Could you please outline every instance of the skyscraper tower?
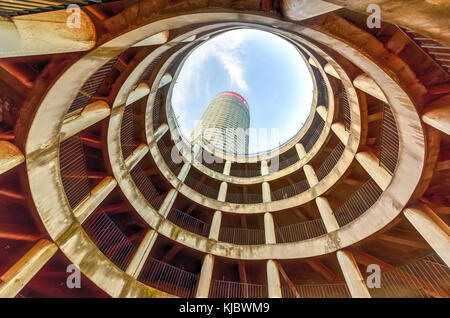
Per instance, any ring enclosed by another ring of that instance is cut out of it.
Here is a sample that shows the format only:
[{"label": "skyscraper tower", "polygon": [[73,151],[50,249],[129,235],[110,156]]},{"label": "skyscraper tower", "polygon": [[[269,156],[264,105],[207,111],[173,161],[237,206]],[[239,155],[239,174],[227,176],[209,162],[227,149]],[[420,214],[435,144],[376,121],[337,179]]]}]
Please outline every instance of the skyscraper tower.
[{"label": "skyscraper tower", "polygon": [[201,142],[225,153],[240,154],[247,154],[249,140],[247,132],[249,127],[250,119],[249,106],[246,100],[240,95],[234,92],[227,91],[219,94],[211,101],[196,127],[191,135],[191,139],[192,143]]}]

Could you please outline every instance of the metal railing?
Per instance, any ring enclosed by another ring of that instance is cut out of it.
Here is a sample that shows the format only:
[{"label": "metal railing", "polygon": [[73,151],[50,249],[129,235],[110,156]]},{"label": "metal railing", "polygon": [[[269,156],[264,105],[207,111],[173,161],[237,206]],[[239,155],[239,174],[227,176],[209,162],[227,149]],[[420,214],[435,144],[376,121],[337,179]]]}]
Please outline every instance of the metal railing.
[{"label": "metal railing", "polygon": [[390,106],[384,103],[383,106],[381,128],[381,136],[379,152],[379,161],[380,165],[383,165],[392,175],[394,172],[397,164],[399,148],[399,140],[396,122]]},{"label": "metal railing", "polygon": [[158,192],[158,191],[155,187],[150,179],[143,169],[137,164],[130,172],[130,176],[131,176],[136,186],[142,194],[147,201],[158,211],[164,199],[164,194]]},{"label": "metal railing", "polygon": [[178,209],[172,208],[167,215],[167,219],[173,223],[186,230],[191,232],[205,237],[209,237],[210,228],[210,224],[200,220]]},{"label": "metal railing", "polygon": [[323,179],[326,175],[328,175],[337,163],[342,155],[343,151],[344,153],[345,146],[343,143],[339,142],[332,151],[323,162],[319,168],[317,169],[316,174],[319,181]]},{"label": "metal railing", "polygon": [[69,108],[65,116],[66,118],[71,117],[75,115],[81,114],[85,107],[90,103],[91,99],[97,91],[106,78],[117,61],[118,57],[117,57],[110,60],[106,63],[93,74],[83,85],[72,103]]},{"label": "metal railing", "polygon": [[21,0],[19,1],[3,1],[0,5],[0,16],[13,16],[30,14],[43,12],[48,11],[53,11],[65,9],[68,5],[72,4],[76,4],[80,6],[88,5],[94,3],[99,3],[108,2],[110,1],[95,0],[87,1],[77,0],[79,1],[67,0],[62,1],[58,0]]},{"label": "metal railing", "polygon": [[136,247],[110,218],[100,209],[92,213],[89,217],[83,224],[83,228],[89,236],[95,243],[99,249],[121,269],[126,270],[136,250]]},{"label": "metal railing", "polygon": [[[300,298],[350,298],[351,296],[346,284],[306,284],[302,285],[295,285],[295,289],[299,295]],[[293,290],[286,285],[281,285],[282,294],[283,298],[297,298]]]},{"label": "metal railing", "polygon": [[268,293],[267,286],[263,285],[247,283],[242,283],[229,281],[217,280],[212,280],[210,285],[209,298],[268,298]]},{"label": "metal railing", "polygon": [[322,119],[320,115],[316,114],[313,120],[313,122],[310,128],[306,134],[304,135],[300,141],[304,147],[306,152],[309,152],[317,141],[318,140],[323,129],[325,124],[324,120]]},{"label": "metal railing", "polygon": [[382,193],[382,191],[375,181],[370,178],[346,199],[334,212],[334,214],[338,223],[341,227],[351,222],[368,210],[378,199]]},{"label": "metal railing", "polygon": [[347,131],[349,131],[351,126],[351,115],[349,102],[345,87],[342,84],[341,105],[341,109],[340,109],[346,132]]},{"label": "metal railing", "polygon": [[230,170],[230,174],[231,176],[240,177],[254,177],[262,175],[260,169],[232,169]]},{"label": "metal railing", "polygon": [[153,129],[156,131],[162,122],[161,114],[162,102],[161,91],[162,90],[158,89],[155,95],[155,99],[153,105],[153,112],[152,117],[153,125]]},{"label": "metal railing", "polygon": [[205,196],[215,199],[219,198],[218,197],[219,190],[207,185],[199,180],[196,179],[188,175],[185,180],[184,183],[191,188],[197,192]]},{"label": "metal railing", "polygon": [[278,242],[284,243],[291,242],[296,242],[306,240],[323,235],[327,233],[325,226],[322,219],[317,219],[309,221],[303,222],[288,225],[275,228],[276,240]]},{"label": "metal railing", "polygon": [[[202,164],[206,167],[214,171],[221,173],[223,173],[224,168],[224,164],[223,162],[221,163],[217,161],[222,159],[217,159],[213,157],[210,159],[214,161],[209,163],[205,161],[207,160],[202,160]],[[204,149],[203,151],[205,151]]]},{"label": "metal railing", "polygon": [[432,254],[412,262],[405,265],[399,266],[397,270],[391,271],[383,270],[381,278],[381,288],[374,288],[368,289],[372,297],[403,298],[429,298],[442,297],[446,298],[450,297],[450,270],[440,258],[436,254]]},{"label": "metal railing", "polygon": [[299,157],[297,153],[295,153],[295,154],[279,162],[279,166],[278,170],[281,170],[290,166],[295,163],[299,161]]},{"label": "metal railing", "polygon": [[123,157],[125,161],[133,152],[137,147],[139,143],[135,140],[134,133],[134,114],[133,116],[134,110],[134,104],[126,105],[122,118],[120,132],[120,138]]},{"label": "metal railing", "polygon": [[[158,147],[160,151],[161,155],[171,171],[176,175],[178,176],[179,173],[183,166],[184,162],[182,161],[179,163],[177,163],[173,160],[172,155],[172,147],[168,146],[162,139],[158,141]],[[181,155],[176,158],[181,160]]]},{"label": "metal railing", "polygon": [[303,192],[304,192],[309,189],[309,185],[306,179],[305,179],[288,186],[281,188],[271,192],[271,197],[273,202],[274,201],[285,199],[294,196]]},{"label": "metal railing", "polygon": [[219,233],[219,241],[241,245],[257,245],[265,243],[265,231],[262,229],[235,228],[230,228],[222,227]]},{"label": "metal railing", "polygon": [[90,195],[92,185],[88,178],[86,161],[85,160],[84,147],[79,134],[67,139],[61,142],[59,151],[60,161],[60,169],[62,182],[66,196],[72,209],[76,207],[80,202]]},{"label": "metal railing", "polygon": [[234,193],[228,192],[226,196],[226,202],[235,203],[242,204],[240,203],[248,204],[252,204],[261,203],[262,201],[262,194],[256,193],[246,193],[248,194],[240,193]]},{"label": "metal railing", "polygon": [[196,289],[199,277],[195,274],[153,258],[149,256],[138,278],[138,280],[146,284],[155,288],[180,297],[191,298],[195,297]]},{"label": "metal railing", "polygon": [[134,88],[132,89],[134,89],[142,82],[148,80],[157,63],[161,60],[161,56],[157,56],[146,68],[135,83]]}]

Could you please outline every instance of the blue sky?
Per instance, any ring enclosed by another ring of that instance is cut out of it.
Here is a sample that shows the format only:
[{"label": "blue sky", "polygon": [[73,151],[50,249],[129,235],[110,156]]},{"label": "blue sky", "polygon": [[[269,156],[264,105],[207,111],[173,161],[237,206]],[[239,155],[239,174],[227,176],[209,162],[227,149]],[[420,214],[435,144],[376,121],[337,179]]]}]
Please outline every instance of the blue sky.
[{"label": "blue sky", "polygon": [[202,45],[191,54],[186,61],[177,79],[172,96],[172,104],[183,134],[188,137],[210,102],[219,93],[225,91],[233,91],[242,95],[247,101],[250,107],[250,127],[259,132],[262,127],[269,131],[278,129],[278,134],[272,134],[270,139],[262,140],[255,134],[250,134],[249,153],[266,150],[275,147],[292,137],[302,126],[306,120],[310,110],[312,97],[313,87],[310,75],[305,63],[293,45],[278,36],[266,32],[255,30],[241,29],[227,32],[213,38]]}]

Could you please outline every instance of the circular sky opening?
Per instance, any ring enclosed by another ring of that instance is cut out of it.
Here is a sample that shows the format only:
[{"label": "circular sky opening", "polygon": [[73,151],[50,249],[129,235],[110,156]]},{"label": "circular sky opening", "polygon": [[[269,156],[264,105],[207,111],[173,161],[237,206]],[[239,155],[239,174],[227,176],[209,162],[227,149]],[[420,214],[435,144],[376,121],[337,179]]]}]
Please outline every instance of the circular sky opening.
[{"label": "circular sky opening", "polygon": [[171,103],[182,134],[187,140],[210,103],[219,93],[231,91],[241,95],[248,102],[250,113],[250,128],[248,154],[262,153],[275,148],[288,141],[298,133],[305,123],[310,113],[313,95],[313,85],[311,76],[304,60],[297,48],[283,38],[268,32],[250,29],[239,29],[226,32],[212,38],[201,45],[190,54],[181,69],[174,85]]}]

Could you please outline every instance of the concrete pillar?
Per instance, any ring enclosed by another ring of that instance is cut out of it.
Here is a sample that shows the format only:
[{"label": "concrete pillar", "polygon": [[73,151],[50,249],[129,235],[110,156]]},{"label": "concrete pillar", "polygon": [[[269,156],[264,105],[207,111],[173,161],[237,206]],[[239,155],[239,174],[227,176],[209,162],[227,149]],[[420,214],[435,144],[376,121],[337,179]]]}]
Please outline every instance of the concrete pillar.
[{"label": "concrete pillar", "polygon": [[112,177],[108,176],[101,181],[91,190],[90,195],[81,202],[78,206],[73,209],[73,213],[81,225],[89,216],[103,201],[112,191],[117,185],[117,181]]},{"label": "concrete pillar", "polygon": [[142,144],[137,147],[129,157],[125,159],[125,164],[129,171],[131,171],[136,165],[149,151],[149,147],[146,144]]},{"label": "concrete pillar", "polygon": [[0,174],[1,174],[17,166],[25,160],[24,156],[18,148],[13,144],[9,142],[0,140]]},{"label": "concrete pillar", "polygon": [[215,211],[211,225],[210,229],[209,238],[211,239],[218,240],[221,226],[221,222],[222,214],[220,211]]},{"label": "concrete pillar", "polygon": [[158,88],[160,88],[170,83],[171,83],[172,79],[172,75],[168,73],[165,73],[162,77],[158,85]]},{"label": "concrete pillar", "polygon": [[140,83],[128,96],[125,104],[126,106],[131,104],[140,99],[146,96],[150,93],[150,89],[148,84],[146,83]]},{"label": "concrete pillar", "polygon": [[139,278],[138,277],[145,263],[158,236],[158,233],[151,228],[146,234],[140,244],[138,248],[126,270],[126,273],[135,278]]},{"label": "concrete pillar", "polygon": [[224,165],[223,174],[226,175],[230,175],[231,165],[231,161],[227,160],[226,161]]},{"label": "concrete pillar", "polygon": [[365,170],[378,185],[383,191],[387,188],[392,178],[389,172],[384,168],[380,166],[378,158],[373,153],[369,152],[360,152],[355,155],[357,160]]},{"label": "concrete pillar", "polygon": [[53,243],[45,239],[41,239],[5,273],[0,278],[0,298],[14,298],[22,289],[58,250],[58,247]]},{"label": "concrete pillar", "polygon": [[268,294],[269,298],[282,298],[281,285],[279,274],[278,266],[275,260],[267,260],[267,278]]},{"label": "concrete pillar", "polygon": [[311,165],[307,164],[308,165],[304,165],[303,169],[305,173],[307,180],[310,186],[311,187],[312,187],[319,183],[319,181],[317,177],[313,167]]},{"label": "concrete pillar", "polygon": [[220,201],[224,202],[226,198],[227,192],[227,184],[226,182],[222,182],[220,186],[220,187],[217,200]]},{"label": "concrete pillar", "polygon": [[447,95],[433,102],[426,107],[426,111],[422,116],[422,120],[427,124],[435,128],[448,135],[450,135],[450,95]]},{"label": "concrete pillar", "polygon": [[273,217],[271,213],[267,212],[264,215],[264,220],[265,240],[265,244],[276,244],[276,239],[274,223]]},{"label": "concrete pillar", "polygon": [[159,214],[163,216],[163,217],[167,217],[168,214],[171,209],[172,209],[173,205],[178,193],[178,191],[174,189],[171,189],[166,196],[159,210]]},{"label": "concrete pillar", "polygon": [[209,294],[210,286],[213,272],[214,262],[214,256],[211,254],[206,254],[203,262],[199,280],[197,288],[196,297],[197,298],[207,298]]},{"label": "concrete pillar", "polygon": [[340,77],[338,73],[337,73],[335,69],[331,64],[327,63],[324,67],[324,71],[328,74],[336,78],[340,79]]},{"label": "concrete pillar", "polygon": [[450,267],[450,228],[431,208],[424,204],[418,204],[405,209],[403,213],[409,221],[427,242],[446,264]]},{"label": "concrete pillar", "polygon": [[339,229],[339,225],[334,215],[331,207],[326,197],[317,197],[315,200],[322,219],[326,228],[328,233],[329,233],[338,229]]},{"label": "concrete pillar", "polygon": [[316,112],[320,115],[323,120],[326,121],[327,119],[328,112],[326,108],[324,108],[326,107],[321,105],[316,108]]},{"label": "concrete pillar", "polygon": [[269,183],[265,181],[265,182],[262,183],[262,194],[263,202],[271,202],[271,192]]},{"label": "concrete pillar", "polygon": [[349,132],[347,130],[346,132],[345,125],[341,122],[336,122],[331,125],[331,129],[344,145],[346,145],[350,136]]},{"label": "concrete pillar", "polygon": [[158,45],[166,43],[168,41],[170,33],[168,30],[166,30],[151,36],[134,44],[133,47],[149,46],[154,45]]},{"label": "concrete pillar", "polygon": [[67,23],[70,19],[71,13],[64,10],[58,10],[29,15],[25,15],[13,17],[0,17],[0,37],[2,40],[0,44],[0,58],[19,56],[26,56],[85,51],[92,49],[96,43],[96,32],[94,24],[87,14],[82,10],[80,10],[80,23],[79,27],[68,27]]},{"label": "concrete pillar", "polygon": [[310,65],[311,65],[317,68],[318,66],[315,61],[315,60],[310,57],[308,61]]},{"label": "concrete pillar", "polygon": [[181,41],[182,42],[191,42],[195,40],[197,36],[195,35],[191,35],[193,36],[188,37]]},{"label": "concrete pillar", "polygon": [[305,157],[306,156],[306,152],[304,147],[301,143],[297,143],[295,146],[297,153],[299,157],[299,159],[301,159]]},{"label": "concrete pillar", "polygon": [[165,124],[161,124],[154,133],[153,140],[153,142],[157,143],[165,134],[169,129],[169,127],[168,125],[164,123]]},{"label": "concrete pillar", "polygon": [[306,19],[333,11],[342,8],[339,6],[325,1],[319,0],[285,0],[281,2],[282,6],[282,13],[290,19],[297,21]]},{"label": "concrete pillar", "polygon": [[184,181],[188,174],[191,166],[190,163],[185,162],[178,175],[178,179],[183,182],[185,182]]},{"label": "concrete pillar", "polygon": [[371,298],[370,294],[366,286],[363,278],[360,272],[356,262],[353,256],[350,252],[341,250],[336,252],[336,255],[345,279],[348,288],[353,298]]},{"label": "concrete pillar", "polygon": [[60,141],[63,141],[78,133],[96,123],[102,120],[110,115],[110,107],[106,102],[102,101],[96,101],[88,105],[87,105],[80,115],[76,115],[66,119],[63,123],[60,134]]},{"label": "concrete pillar", "polygon": [[361,74],[356,77],[353,82],[354,86],[366,93],[388,104],[388,100],[386,98],[386,97],[381,89],[378,85],[369,75],[365,74]]},{"label": "concrete pillar", "polygon": [[262,160],[261,163],[261,169],[260,167],[261,174],[262,176],[270,174],[269,173],[268,164],[266,160]]}]

